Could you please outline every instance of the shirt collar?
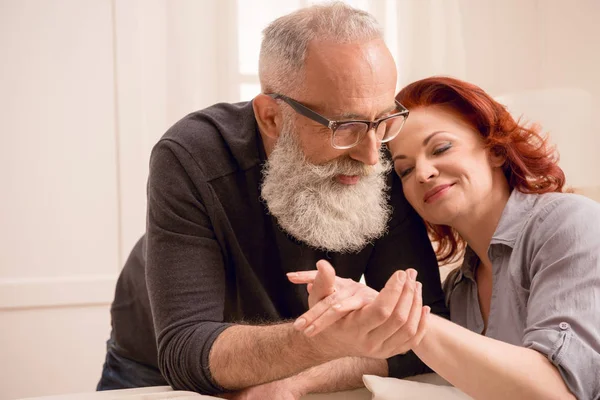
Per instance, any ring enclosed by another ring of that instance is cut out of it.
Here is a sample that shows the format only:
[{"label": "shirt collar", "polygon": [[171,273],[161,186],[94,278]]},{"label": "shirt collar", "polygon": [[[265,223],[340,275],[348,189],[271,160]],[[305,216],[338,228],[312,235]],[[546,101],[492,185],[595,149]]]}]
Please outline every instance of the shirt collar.
[{"label": "shirt collar", "polygon": [[[503,211],[497,227],[493,235],[490,243],[490,247],[496,244],[502,244],[513,248],[517,238],[529,216],[537,198],[536,194],[527,194],[514,189],[511,194]],[[463,261],[460,267],[460,278],[464,277],[474,281],[475,278],[475,271],[480,261],[476,253],[468,246],[466,246]]]},{"label": "shirt collar", "polygon": [[538,195],[524,193],[514,188],[503,211],[497,227],[491,239],[490,245],[497,244],[503,244],[513,248],[517,238],[523,227],[537,199]]},{"label": "shirt collar", "polygon": [[475,252],[467,245],[465,249],[465,253],[463,259],[462,265],[460,267],[460,272],[459,281],[463,276],[473,281],[475,278],[475,270],[479,263],[479,259]]}]

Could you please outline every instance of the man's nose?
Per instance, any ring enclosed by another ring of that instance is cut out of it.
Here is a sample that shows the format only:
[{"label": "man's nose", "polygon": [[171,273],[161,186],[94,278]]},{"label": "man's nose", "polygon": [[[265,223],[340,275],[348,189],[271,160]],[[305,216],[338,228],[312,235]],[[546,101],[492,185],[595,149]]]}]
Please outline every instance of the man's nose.
[{"label": "man's nose", "polygon": [[379,151],[381,147],[381,142],[376,136],[375,129],[370,129],[365,136],[356,146],[351,149],[350,154],[349,152],[350,157],[367,165],[376,165],[379,160]]}]

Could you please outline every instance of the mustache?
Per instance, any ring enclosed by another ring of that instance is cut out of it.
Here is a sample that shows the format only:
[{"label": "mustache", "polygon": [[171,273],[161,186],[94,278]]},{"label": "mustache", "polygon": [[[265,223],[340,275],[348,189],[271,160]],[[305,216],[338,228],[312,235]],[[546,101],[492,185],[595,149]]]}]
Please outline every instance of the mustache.
[{"label": "mustache", "polygon": [[333,178],[338,175],[343,175],[365,177],[375,174],[381,174],[389,171],[391,164],[381,154],[378,163],[374,165],[368,165],[353,159],[348,156],[332,160],[322,164],[309,164],[310,170],[316,175],[323,179]]}]

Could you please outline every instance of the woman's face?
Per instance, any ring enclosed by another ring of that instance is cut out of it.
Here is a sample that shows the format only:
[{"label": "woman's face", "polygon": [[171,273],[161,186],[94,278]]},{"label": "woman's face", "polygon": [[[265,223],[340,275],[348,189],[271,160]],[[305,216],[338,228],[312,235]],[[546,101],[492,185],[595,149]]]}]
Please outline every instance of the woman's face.
[{"label": "woman's face", "polygon": [[494,188],[505,190],[506,184],[495,183],[500,179],[505,179],[501,170],[502,160],[497,157],[491,157],[479,132],[445,108],[432,106],[412,109],[400,135],[388,144],[393,157],[395,170],[401,179],[405,196],[422,218],[433,224],[454,226],[458,218],[471,216],[488,203]]}]

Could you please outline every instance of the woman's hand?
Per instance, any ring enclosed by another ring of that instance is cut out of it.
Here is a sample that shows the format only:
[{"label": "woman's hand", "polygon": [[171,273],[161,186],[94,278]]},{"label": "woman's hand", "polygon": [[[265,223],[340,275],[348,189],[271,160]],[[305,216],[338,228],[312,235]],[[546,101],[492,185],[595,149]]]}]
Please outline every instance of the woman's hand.
[{"label": "woman's hand", "polygon": [[[294,327],[298,330],[303,330],[307,336],[314,336],[326,329],[353,311],[360,310],[375,299],[379,295],[377,291],[363,284],[350,279],[341,278],[336,276],[334,268],[326,260],[320,260],[317,264],[317,271],[301,271],[288,274],[288,279],[295,284],[308,284],[307,289],[309,293],[309,305],[311,309],[295,320]],[[413,268],[406,271],[397,271],[398,276],[409,284],[413,282],[420,292],[420,283],[416,281],[417,272]],[[420,316],[420,308],[412,313],[412,305],[404,305],[406,317],[416,315],[417,310]],[[408,295],[405,295],[405,302],[409,301]],[[423,303],[415,302],[416,306]]]},{"label": "woman's hand", "polygon": [[[319,262],[319,270],[314,277],[311,293],[313,309],[320,309],[322,313],[316,312],[316,317],[309,312],[298,318],[296,326],[318,346],[319,351],[335,359],[346,356],[351,356],[383,359],[406,352],[419,345],[427,330],[430,308],[422,305],[422,295],[421,284],[415,280],[417,271],[396,271],[387,282],[385,286],[372,300],[364,300],[377,292],[371,289],[365,290],[365,285],[336,278],[332,267],[327,263]],[[355,310],[349,310],[334,306],[339,302],[343,302],[356,296],[356,304],[368,303]]]}]

